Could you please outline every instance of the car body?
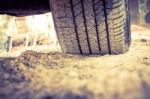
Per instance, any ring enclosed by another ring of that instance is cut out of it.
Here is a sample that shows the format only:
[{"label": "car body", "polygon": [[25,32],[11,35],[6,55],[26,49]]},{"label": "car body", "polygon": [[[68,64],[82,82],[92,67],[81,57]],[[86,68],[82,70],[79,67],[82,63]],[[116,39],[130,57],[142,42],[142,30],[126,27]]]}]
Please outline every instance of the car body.
[{"label": "car body", "polygon": [[0,14],[6,14],[16,16],[25,16],[37,14],[41,14],[46,13],[51,11],[50,8],[49,4],[49,0],[0,0]]}]

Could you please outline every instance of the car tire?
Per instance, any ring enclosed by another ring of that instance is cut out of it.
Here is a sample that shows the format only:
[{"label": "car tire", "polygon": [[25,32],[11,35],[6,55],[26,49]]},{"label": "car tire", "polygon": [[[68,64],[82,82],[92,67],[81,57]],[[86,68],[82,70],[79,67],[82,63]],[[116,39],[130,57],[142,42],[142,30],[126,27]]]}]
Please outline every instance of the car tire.
[{"label": "car tire", "polygon": [[63,51],[66,53],[72,54],[93,55],[97,55],[116,54],[122,54],[128,51],[130,44],[131,40],[130,31],[130,20],[128,4],[128,0],[50,0],[50,3],[53,17],[58,38]]}]

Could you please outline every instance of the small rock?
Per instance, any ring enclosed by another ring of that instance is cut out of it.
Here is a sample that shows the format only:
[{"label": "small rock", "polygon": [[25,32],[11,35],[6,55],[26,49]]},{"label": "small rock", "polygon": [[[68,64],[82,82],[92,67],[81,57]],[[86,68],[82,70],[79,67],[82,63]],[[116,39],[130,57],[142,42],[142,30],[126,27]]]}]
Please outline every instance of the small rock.
[{"label": "small rock", "polygon": [[143,57],[143,64],[147,65],[148,67],[150,64],[150,62],[149,62],[147,57]]},{"label": "small rock", "polygon": [[148,41],[145,39],[141,39],[142,40],[140,41],[144,43]]}]

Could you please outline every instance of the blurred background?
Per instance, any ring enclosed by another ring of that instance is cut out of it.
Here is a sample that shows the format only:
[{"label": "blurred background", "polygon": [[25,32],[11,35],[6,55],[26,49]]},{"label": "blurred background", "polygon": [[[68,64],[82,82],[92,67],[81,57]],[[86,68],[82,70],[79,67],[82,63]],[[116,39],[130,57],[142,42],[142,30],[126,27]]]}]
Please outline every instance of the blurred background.
[{"label": "blurred background", "polygon": [[[36,15],[24,17],[17,17],[5,15],[0,15],[0,56],[16,56],[20,55],[20,53],[26,50],[33,50],[42,52],[57,51],[61,51],[59,44],[57,40],[56,33],[54,27],[53,21],[51,13],[48,13],[44,14]],[[143,25],[149,27],[150,13],[149,15],[150,7],[150,0],[129,0],[130,11],[131,19],[131,24],[138,25]]]},{"label": "blurred background", "polygon": [[133,24],[143,24],[148,23],[148,20],[145,20],[146,15],[149,13],[150,9],[150,0],[129,0],[129,2],[130,10],[131,20]]},{"label": "blurred background", "polygon": [[52,17],[51,13],[48,13],[44,14],[30,16],[22,17],[17,17],[5,15],[0,15],[0,56],[17,56],[21,54],[21,52],[25,51],[26,50],[30,50],[46,52],[60,50],[57,40],[56,33],[54,29],[54,26]]}]

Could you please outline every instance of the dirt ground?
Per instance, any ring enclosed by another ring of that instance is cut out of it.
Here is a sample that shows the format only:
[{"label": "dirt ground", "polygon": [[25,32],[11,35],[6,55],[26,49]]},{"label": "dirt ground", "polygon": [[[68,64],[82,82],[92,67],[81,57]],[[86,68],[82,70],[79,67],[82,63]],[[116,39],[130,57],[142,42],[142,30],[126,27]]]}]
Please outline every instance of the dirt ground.
[{"label": "dirt ground", "polygon": [[38,53],[33,51],[27,51],[23,53],[18,57],[6,58],[0,58],[0,99],[150,99],[150,29],[146,28],[140,26],[132,25],[132,42],[130,50],[126,54],[120,55],[115,55],[108,56],[110,55],[100,56],[87,56],[71,55],[65,54],[58,52],[42,53]]}]

